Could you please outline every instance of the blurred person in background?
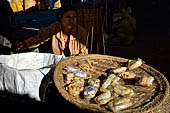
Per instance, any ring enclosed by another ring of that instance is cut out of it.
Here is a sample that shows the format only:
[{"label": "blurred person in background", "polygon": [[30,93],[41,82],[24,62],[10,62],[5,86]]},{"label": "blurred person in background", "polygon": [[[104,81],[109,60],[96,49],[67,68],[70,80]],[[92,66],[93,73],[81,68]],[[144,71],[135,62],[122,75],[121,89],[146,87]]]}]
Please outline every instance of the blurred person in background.
[{"label": "blurred person in background", "polygon": [[[11,7],[9,2],[10,2],[12,1],[4,0],[0,0],[0,19],[1,17],[0,26],[0,54],[10,54],[11,49],[8,45],[7,47],[6,44],[4,46],[4,43],[8,42],[6,43],[10,43],[10,45],[14,43],[14,38],[15,34],[14,36],[15,30],[15,15]],[[4,42],[5,41],[7,42]]]},{"label": "blurred person in background", "polygon": [[49,0],[49,8],[52,9],[54,8],[54,0]]},{"label": "blurred person in background", "polygon": [[13,43],[13,38],[12,33],[13,35],[12,31],[13,33],[13,28],[15,25],[15,15],[10,5],[9,1],[5,0],[0,0],[0,15],[1,19],[0,24],[0,35],[4,36],[5,37],[12,43]]},{"label": "blurred person in background", "polygon": [[45,0],[46,8],[52,10],[54,7],[55,0]]},{"label": "blurred person in background", "polygon": [[134,42],[136,31],[136,18],[134,18],[131,14],[131,8],[128,8],[126,11],[124,8],[122,9],[118,12],[113,14],[112,21],[113,21],[112,24],[112,28],[111,30],[112,34],[110,36],[105,34],[105,39],[107,44],[114,46],[129,46],[133,44]]}]

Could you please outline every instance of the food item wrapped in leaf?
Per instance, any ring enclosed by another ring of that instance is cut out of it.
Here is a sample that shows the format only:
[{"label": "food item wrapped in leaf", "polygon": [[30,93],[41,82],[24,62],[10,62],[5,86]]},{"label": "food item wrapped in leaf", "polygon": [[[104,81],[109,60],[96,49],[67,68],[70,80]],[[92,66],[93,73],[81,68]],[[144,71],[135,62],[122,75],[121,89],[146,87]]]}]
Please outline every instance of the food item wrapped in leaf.
[{"label": "food item wrapped in leaf", "polygon": [[115,79],[116,75],[112,74],[110,74],[102,85],[101,88],[102,89],[106,89],[111,83],[114,77]]},{"label": "food item wrapped in leaf", "polygon": [[127,95],[125,96],[130,96],[130,97],[134,95],[134,91],[131,89],[119,84],[115,85],[113,88],[115,93],[119,94],[118,95],[124,96]]},{"label": "food item wrapped in leaf", "polygon": [[108,100],[108,101],[113,98],[110,97],[112,96],[110,91],[108,90],[105,91],[107,92],[102,93],[98,96],[95,98],[95,102],[100,104],[104,104],[105,102],[102,101],[104,100]]},{"label": "food item wrapped in leaf", "polygon": [[140,85],[145,86],[151,86],[153,81],[154,81],[154,77],[147,75],[143,75],[140,80],[139,83]]},{"label": "food item wrapped in leaf", "polygon": [[114,77],[112,80],[111,84],[109,85],[114,86],[116,86],[114,85],[119,84],[120,77]]},{"label": "food item wrapped in leaf", "polygon": [[128,69],[131,70],[135,69],[142,65],[143,63],[142,59],[137,58],[139,59],[135,60],[133,60],[128,63]]},{"label": "food item wrapped in leaf", "polygon": [[108,103],[108,108],[112,110],[113,112],[117,112],[127,108],[131,106],[132,106],[132,101],[131,103],[130,98],[125,97],[121,97],[121,98],[116,99]]},{"label": "food item wrapped in leaf", "polygon": [[125,72],[127,69],[127,67],[120,67],[115,69],[114,68],[113,73],[116,73],[114,74]]},{"label": "food item wrapped in leaf", "polygon": [[124,79],[133,79],[137,76],[136,75],[134,72],[130,71],[125,71],[127,72],[123,72],[119,74],[120,77]]}]

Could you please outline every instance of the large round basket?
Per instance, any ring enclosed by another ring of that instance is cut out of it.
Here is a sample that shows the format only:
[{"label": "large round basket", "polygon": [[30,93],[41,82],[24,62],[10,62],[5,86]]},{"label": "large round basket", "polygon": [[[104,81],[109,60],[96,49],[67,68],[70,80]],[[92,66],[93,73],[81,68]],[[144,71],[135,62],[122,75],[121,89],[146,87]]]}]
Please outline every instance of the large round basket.
[{"label": "large round basket", "polygon": [[[55,85],[58,90],[65,99],[71,103],[75,105],[81,109],[93,112],[103,112],[107,113],[112,112],[97,104],[86,100],[79,97],[72,96],[66,89],[65,86],[65,79],[63,75],[63,69],[67,66],[75,66],[76,63],[79,62],[86,60],[91,63],[91,68],[88,73],[89,73],[94,76],[99,76],[106,73],[106,70],[113,67],[115,62],[121,63],[125,63],[128,62],[128,59],[119,57],[110,56],[106,55],[90,54],[88,55],[69,57],[63,60],[57,65],[55,70],[54,73],[54,79]],[[153,91],[149,88],[145,89],[150,92],[146,93],[144,88],[139,89],[139,93],[141,89],[145,92],[143,95],[137,95],[138,101],[142,101],[145,102],[138,106],[133,107],[133,106],[127,109],[121,110],[120,113],[161,113],[161,109],[163,108],[162,104],[164,103],[168,96],[169,92],[169,84],[165,76],[161,73],[155,69],[145,63],[141,65],[139,70],[145,71],[147,73],[155,78],[154,82],[157,84],[155,89],[157,90]]]}]

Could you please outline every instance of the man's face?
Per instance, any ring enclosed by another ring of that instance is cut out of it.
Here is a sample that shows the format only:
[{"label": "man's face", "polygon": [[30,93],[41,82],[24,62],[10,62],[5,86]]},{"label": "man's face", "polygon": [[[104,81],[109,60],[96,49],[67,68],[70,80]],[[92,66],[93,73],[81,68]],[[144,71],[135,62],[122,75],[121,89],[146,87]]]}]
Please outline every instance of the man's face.
[{"label": "man's face", "polygon": [[76,12],[73,10],[69,10],[71,11],[67,11],[63,14],[63,18],[62,16],[61,21],[63,25],[63,27],[68,28],[73,28],[73,27],[76,23],[76,19],[77,21],[76,16]]}]

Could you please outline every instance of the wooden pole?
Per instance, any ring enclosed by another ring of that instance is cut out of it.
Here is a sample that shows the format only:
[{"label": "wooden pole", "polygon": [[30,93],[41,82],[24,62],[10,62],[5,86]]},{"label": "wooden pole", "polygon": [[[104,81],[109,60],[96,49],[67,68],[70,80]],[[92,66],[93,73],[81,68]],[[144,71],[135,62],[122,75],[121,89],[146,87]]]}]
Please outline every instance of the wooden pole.
[{"label": "wooden pole", "polygon": [[23,0],[23,9],[25,12],[25,0]]},{"label": "wooden pole", "polygon": [[106,6],[105,11],[106,9],[105,14],[106,12],[106,18],[105,16],[106,20],[106,33],[108,31],[107,28],[107,23],[108,25],[107,18],[108,20],[107,15],[108,17],[107,12],[108,8],[107,3],[108,3],[107,0],[105,0],[106,2]]},{"label": "wooden pole", "polygon": [[90,54],[92,54],[93,44],[93,35],[94,27],[92,25],[92,30],[91,39],[91,43]]}]

